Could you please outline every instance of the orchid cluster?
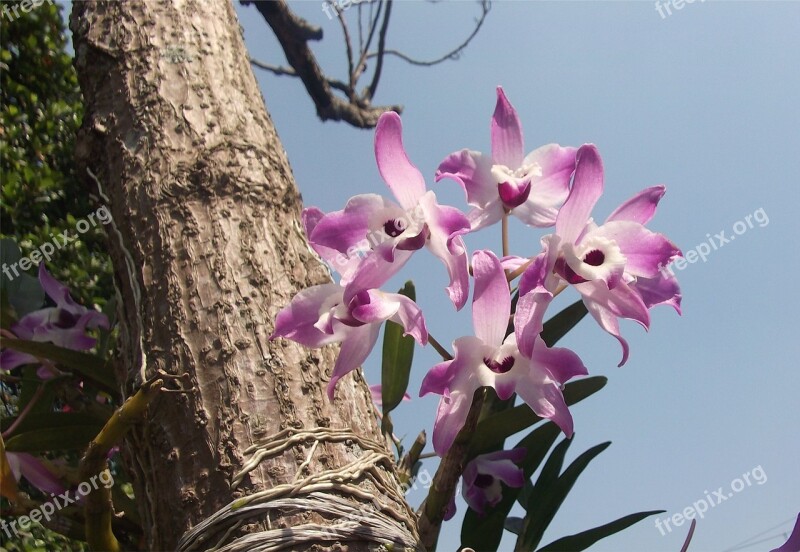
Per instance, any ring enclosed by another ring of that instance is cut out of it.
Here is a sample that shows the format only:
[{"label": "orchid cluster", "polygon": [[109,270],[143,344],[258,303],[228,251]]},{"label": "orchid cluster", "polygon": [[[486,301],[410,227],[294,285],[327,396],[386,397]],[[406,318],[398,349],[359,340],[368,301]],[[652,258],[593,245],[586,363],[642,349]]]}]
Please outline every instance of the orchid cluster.
[{"label": "orchid cluster", "polygon": [[[450,154],[437,168],[434,181],[453,180],[462,186],[471,209],[465,214],[453,207],[439,204],[434,191],[427,189],[425,178],[405,154],[400,116],[392,112],[382,115],[376,128],[375,153],[380,174],[394,196],[394,201],[373,193],[351,197],[342,210],[325,214],[314,207],[304,210],[303,223],[311,247],[340,273],[340,283],[319,285],[301,291],[277,316],[273,338],[284,337],[313,348],[341,342],[341,351],[331,376],[327,394],[332,400],[337,382],[364,362],[376,342],[382,322],[393,321],[421,345],[439,344],[429,336],[421,308],[410,298],[378,289],[403,268],[414,253],[426,248],[445,265],[449,281],[446,290],[456,310],[465,307],[471,286],[473,334],[455,339],[452,356],[442,351],[443,362],[432,367],[423,380],[420,395],[434,393],[441,396],[432,434],[435,453],[444,458],[465,423],[477,390],[490,387],[501,401],[517,396],[540,417],[553,421],[568,438],[573,432],[573,420],[561,390],[567,381],[589,373],[578,355],[569,349],[547,346],[541,336],[545,312],[555,297],[569,286],[575,289],[600,327],[621,342],[623,365],[629,357],[629,346],[620,333],[619,318],[631,319],[649,328],[649,309],[660,304],[672,305],[680,314],[681,293],[674,276],[660,269],[682,253],[669,239],[646,228],[665,190],[662,185],[644,189],[614,211],[599,225],[591,213],[603,190],[603,166],[597,148],[589,143],[578,148],[549,144],[525,154],[522,128],[516,111],[498,86],[496,107],[491,122],[491,155],[466,149]],[[476,458],[464,469],[464,496],[478,513],[500,500],[500,481],[511,487],[523,485],[519,449]],[[507,250],[507,221],[511,214],[530,227],[551,228],[551,233],[541,238],[541,249],[513,257]],[[503,253],[501,257],[486,249],[468,253],[463,237],[501,222],[503,227]]]}]

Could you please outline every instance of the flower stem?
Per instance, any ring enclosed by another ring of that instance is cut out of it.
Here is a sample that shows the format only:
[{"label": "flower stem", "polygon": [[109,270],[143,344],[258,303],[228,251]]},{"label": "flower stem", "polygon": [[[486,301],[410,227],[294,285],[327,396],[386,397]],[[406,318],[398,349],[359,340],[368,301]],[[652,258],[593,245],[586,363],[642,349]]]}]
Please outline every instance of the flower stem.
[{"label": "flower stem", "polygon": [[429,493],[419,511],[419,528],[421,543],[427,552],[434,552],[436,547],[442,523],[448,506],[455,492],[458,481],[463,471],[468,458],[470,442],[483,406],[486,395],[486,388],[480,388],[474,395],[471,407],[464,425],[450,448],[443,458],[434,476]]},{"label": "flower stem", "polygon": [[437,352],[441,355],[444,360],[453,360],[454,357],[429,333],[428,336],[428,341]]},{"label": "flower stem", "polygon": [[509,217],[508,213],[504,213],[502,220],[502,251],[503,257],[508,256],[510,248],[509,245],[509,232],[508,221]]}]

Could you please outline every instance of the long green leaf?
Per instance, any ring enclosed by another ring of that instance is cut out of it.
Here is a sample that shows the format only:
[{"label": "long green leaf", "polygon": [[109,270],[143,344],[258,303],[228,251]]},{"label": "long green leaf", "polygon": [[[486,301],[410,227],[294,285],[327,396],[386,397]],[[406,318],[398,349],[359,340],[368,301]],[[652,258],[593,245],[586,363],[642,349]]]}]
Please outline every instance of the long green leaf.
[{"label": "long green leaf", "polygon": [[542,331],[540,335],[549,348],[557,342],[579,322],[588,312],[582,300],[579,300],[567,307],[544,323]]},{"label": "long green leaf", "polygon": [[107,391],[116,394],[116,380],[110,365],[108,365],[98,356],[58,346],[50,343],[38,342],[7,338],[2,340],[2,346],[51,360],[93,381]]},{"label": "long green leaf", "polygon": [[[470,509],[466,512],[461,531],[461,541],[462,547],[469,547],[479,551],[498,550],[503,534],[505,521],[518,496],[520,489],[503,487],[503,499],[493,508],[486,509],[485,516],[481,517],[474,511]],[[560,429],[550,421],[534,430],[517,444],[515,448],[525,448],[526,456],[522,463],[524,478],[529,479],[544,459],[560,433]]]},{"label": "long green leaf", "polygon": [[[27,414],[14,431],[14,435],[50,428],[66,429],[82,426],[96,427],[99,431],[107,421],[111,412],[103,413],[99,410],[81,412],[40,412]],[[16,422],[17,417],[0,419],[0,430],[4,432]]]},{"label": "long green leaf", "polygon": [[666,510],[656,510],[631,514],[623,517],[604,525],[579,533],[561,538],[541,548],[538,552],[580,552],[585,550],[600,540],[621,531],[650,516],[663,513]]},{"label": "long green leaf", "polygon": [[[521,404],[488,417],[479,423],[475,430],[475,434],[471,442],[470,457],[495,450],[502,446],[505,439],[543,420],[533,412],[527,404]],[[567,405],[572,405],[592,395],[604,387],[608,380],[603,376],[594,376],[569,383],[565,387],[563,394]]]},{"label": "long green leaf", "polygon": [[[538,546],[547,528],[550,524],[578,478],[592,460],[612,443],[608,442],[597,445],[584,452],[570,464],[561,476],[552,477],[553,472],[549,470],[550,458],[540,474],[541,488],[538,481],[529,497],[529,501],[526,506],[525,527],[524,535],[520,540],[522,547],[518,546],[517,550],[532,551]],[[555,459],[552,468],[559,467],[563,461],[563,454]],[[556,455],[565,440],[555,448],[551,458]],[[564,454],[567,447],[563,447]]]},{"label": "long green leaf", "polygon": [[89,425],[79,424],[78,425],[40,429],[18,434],[10,438],[6,443],[7,450],[14,452],[41,452],[59,450],[82,450],[99,433],[103,426],[102,424]]},{"label": "long green leaf", "polygon": [[[382,405],[384,416],[398,406],[402,400],[408,386],[410,371],[412,363],[415,343],[413,337],[403,335],[404,330],[401,325],[387,320],[384,334],[382,368]],[[412,281],[408,281],[398,293],[415,300],[415,288]]]}]

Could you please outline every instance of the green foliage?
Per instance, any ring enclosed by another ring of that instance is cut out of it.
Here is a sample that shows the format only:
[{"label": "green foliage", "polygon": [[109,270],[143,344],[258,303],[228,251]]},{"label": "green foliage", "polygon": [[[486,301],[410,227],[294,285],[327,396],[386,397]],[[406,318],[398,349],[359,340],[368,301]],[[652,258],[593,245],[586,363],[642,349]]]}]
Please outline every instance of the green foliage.
[{"label": "green foliage", "polygon": [[[102,225],[98,224],[81,234],[76,229],[75,224],[95,211],[100,205],[93,201],[75,173],[73,158],[75,136],[82,118],[82,100],[71,58],[66,49],[65,25],[57,5],[46,2],[26,13],[18,9],[19,16],[10,21],[5,16],[0,27],[0,188],[2,192],[0,207],[0,237],[14,237],[26,257],[45,243],[53,243],[65,231],[79,238],[56,249],[49,266],[54,277],[72,284],[75,297],[84,304],[103,304],[113,293],[111,264],[105,249]],[[17,3],[3,3],[9,10]]]},{"label": "green foliage", "polygon": [[[411,367],[412,366],[415,343],[413,337],[403,335],[403,326],[388,320],[385,325],[382,362],[382,406],[384,415],[389,413],[400,404],[408,386]],[[409,281],[398,292],[414,301],[416,296],[413,282]]]}]

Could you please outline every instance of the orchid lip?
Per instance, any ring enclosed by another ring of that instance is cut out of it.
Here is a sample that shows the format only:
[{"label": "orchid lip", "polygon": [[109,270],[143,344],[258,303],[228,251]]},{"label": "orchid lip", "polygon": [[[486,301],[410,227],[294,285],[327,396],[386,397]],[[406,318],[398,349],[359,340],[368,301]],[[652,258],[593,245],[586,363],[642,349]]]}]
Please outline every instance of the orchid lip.
[{"label": "orchid lip", "polygon": [[488,358],[484,358],[483,361],[484,365],[490,369],[493,372],[500,374],[504,374],[508,372],[513,368],[515,361],[513,356],[508,356],[499,361],[493,360]]},{"label": "orchid lip", "polygon": [[531,181],[527,180],[521,185],[515,185],[509,182],[505,182],[498,184],[498,190],[501,200],[506,208],[512,209],[521,205],[526,202],[530,194],[532,186]]},{"label": "orchid lip", "polygon": [[476,477],[474,482],[474,486],[481,488],[487,488],[491,486],[494,482],[495,478],[489,474],[478,473]]},{"label": "orchid lip", "polygon": [[427,240],[430,236],[430,231],[426,223],[418,235],[398,241],[396,247],[401,250],[415,251],[420,249],[425,246]]}]

